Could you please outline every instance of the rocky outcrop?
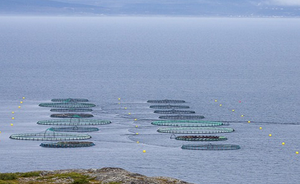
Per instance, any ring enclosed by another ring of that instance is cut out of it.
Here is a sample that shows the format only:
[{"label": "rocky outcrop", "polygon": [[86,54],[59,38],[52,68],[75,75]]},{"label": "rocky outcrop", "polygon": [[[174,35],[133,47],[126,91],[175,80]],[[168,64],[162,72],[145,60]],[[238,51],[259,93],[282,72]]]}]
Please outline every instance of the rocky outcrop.
[{"label": "rocky outcrop", "polygon": [[37,181],[45,183],[79,183],[86,184],[90,183],[109,184],[187,184],[189,183],[177,179],[166,177],[149,177],[136,173],[132,173],[121,168],[114,168],[108,167],[110,168],[94,169],[71,169],[67,170],[45,171],[40,171],[38,176],[22,178],[18,179],[20,183],[32,183],[33,181]]}]

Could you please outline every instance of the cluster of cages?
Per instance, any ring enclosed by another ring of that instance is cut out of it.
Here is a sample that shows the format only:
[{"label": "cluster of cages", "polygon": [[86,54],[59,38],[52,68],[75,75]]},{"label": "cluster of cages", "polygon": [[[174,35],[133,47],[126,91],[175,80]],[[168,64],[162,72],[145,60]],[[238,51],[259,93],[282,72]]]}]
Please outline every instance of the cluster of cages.
[{"label": "cluster of cages", "polygon": [[52,148],[71,148],[86,147],[90,147],[96,145],[92,142],[77,142],[71,141],[73,142],[57,142],[45,143],[41,143],[40,145],[41,147]]},{"label": "cluster of cages", "polygon": [[23,140],[40,141],[60,141],[79,140],[83,140],[90,139],[91,137],[90,135],[86,134],[70,134],[62,133],[50,132],[44,131],[46,132],[36,133],[27,133],[17,134],[13,134],[9,137],[12,139],[19,140]]},{"label": "cluster of cages", "polygon": [[239,145],[229,144],[203,144],[205,145],[199,144],[186,144],[188,145],[184,145],[180,148],[184,149],[193,150],[235,150],[240,149],[240,146]]}]

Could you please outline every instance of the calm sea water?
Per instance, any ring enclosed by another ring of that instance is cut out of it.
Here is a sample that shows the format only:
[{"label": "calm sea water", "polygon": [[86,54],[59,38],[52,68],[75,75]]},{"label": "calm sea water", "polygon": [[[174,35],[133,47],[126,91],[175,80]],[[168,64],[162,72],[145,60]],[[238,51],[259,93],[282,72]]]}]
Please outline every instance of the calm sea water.
[{"label": "calm sea water", "polygon": [[[300,19],[232,19],[194,18],[160,18],[108,17],[96,18],[0,17],[0,172],[22,172],[34,170],[53,170],[57,169],[119,167],[150,176],[169,176],[196,183],[297,183],[300,178],[300,156],[294,152],[300,151],[299,134],[300,90]],[[40,142],[10,140],[9,135],[16,133],[41,132],[50,126],[37,126],[36,121],[50,119],[51,113],[48,108],[37,107],[39,103],[49,101],[53,98],[69,98],[67,97],[87,98],[97,105],[92,112],[95,118],[112,120],[112,125],[99,126],[100,132],[89,133],[96,146],[82,149],[50,149],[39,147]],[[204,115],[206,120],[228,121],[235,132],[228,134],[218,134],[229,137],[225,143],[239,144],[242,149],[235,151],[190,151],[179,148],[186,142],[170,139],[170,134],[160,134],[156,131],[158,127],[150,125],[151,121],[159,118],[145,101],[149,99],[185,99],[188,105],[200,115]],[[25,97],[24,103],[19,103]]]}]

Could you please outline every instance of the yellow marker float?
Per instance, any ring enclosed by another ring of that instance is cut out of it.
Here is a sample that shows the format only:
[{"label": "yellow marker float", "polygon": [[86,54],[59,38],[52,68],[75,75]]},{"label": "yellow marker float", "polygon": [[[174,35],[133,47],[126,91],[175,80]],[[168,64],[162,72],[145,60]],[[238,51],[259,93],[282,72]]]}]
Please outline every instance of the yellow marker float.
[{"label": "yellow marker float", "polygon": [[218,105],[221,107],[222,105],[223,104]]},{"label": "yellow marker float", "polygon": [[13,120],[16,118],[12,117]]},{"label": "yellow marker float", "polygon": [[118,100],[121,100],[121,98],[118,98]]},{"label": "yellow marker float", "polygon": [[13,126],[12,122],[10,125]]},{"label": "yellow marker float", "polygon": [[299,154],[299,152],[297,151],[294,153]]},{"label": "yellow marker float", "polygon": [[14,111],[12,111],[12,114],[14,114]]},{"label": "yellow marker float", "polygon": [[24,101],[20,101],[21,105],[23,102]]},{"label": "yellow marker float", "polygon": [[126,109],[127,109],[127,107],[123,108]]},{"label": "yellow marker float", "polygon": [[217,100],[214,101],[217,102]]},{"label": "yellow marker float", "polygon": [[21,106],[18,106],[18,108],[21,108]]},{"label": "yellow marker float", "polygon": [[236,110],[232,109],[232,113],[233,112]]},{"label": "yellow marker float", "polygon": [[251,121],[248,121],[248,123],[251,123]]},{"label": "yellow marker float", "polygon": [[146,150],[143,150],[143,153],[146,153]]},{"label": "yellow marker float", "polygon": [[22,97],[22,99],[25,99],[25,97]]},{"label": "yellow marker float", "polygon": [[134,119],[134,121],[137,121],[137,119]]},{"label": "yellow marker float", "polygon": [[282,142],[282,145],[285,145],[285,142]]},{"label": "yellow marker float", "polygon": [[260,130],[262,130],[262,127],[259,127]]},{"label": "yellow marker float", "polygon": [[273,134],[269,134],[269,137],[273,136],[271,135]]}]

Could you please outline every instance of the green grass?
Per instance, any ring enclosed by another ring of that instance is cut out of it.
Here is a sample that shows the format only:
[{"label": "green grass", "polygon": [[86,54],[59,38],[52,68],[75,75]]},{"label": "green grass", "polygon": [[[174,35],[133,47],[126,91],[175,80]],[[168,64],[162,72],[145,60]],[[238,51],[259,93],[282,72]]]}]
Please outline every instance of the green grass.
[{"label": "green grass", "polygon": [[17,174],[13,173],[0,173],[0,180],[16,180],[18,178]]},{"label": "green grass", "polygon": [[41,172],[42,171],[33,171],[33,172],[19,173],[19,176],[22,177],[36,177],[40,176]]}]

